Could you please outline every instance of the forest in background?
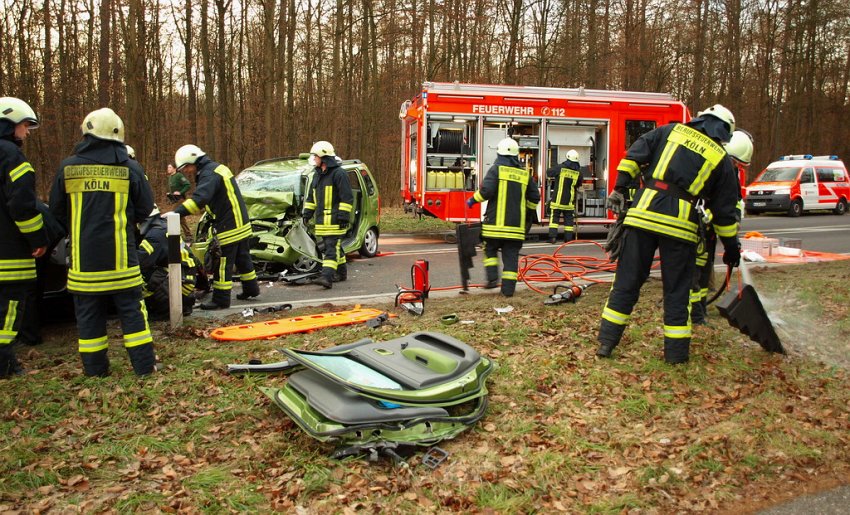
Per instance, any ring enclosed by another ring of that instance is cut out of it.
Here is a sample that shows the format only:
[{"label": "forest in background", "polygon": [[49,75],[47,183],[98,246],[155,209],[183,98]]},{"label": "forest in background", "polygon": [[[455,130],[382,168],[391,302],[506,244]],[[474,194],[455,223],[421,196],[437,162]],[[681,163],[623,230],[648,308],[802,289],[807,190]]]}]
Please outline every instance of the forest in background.
[{"label": "forest in background", "polygon": [[161,201],[165,191],[165,167],[181,144],[196,143],[214,159],[238,171],[257,160],[307,151],[314,140],[331,140],[341,157],[363,159],[375,173],[386,205],[399,204],[400,104],[418,93],[424,80],[666,92],[685,102],[693,113],[718,101],[734,111],[739,126],[752,132],[756,145],[752,174],[780,155],[790,153],[836,154],[850,160],[850,4],[844,0],[177,0],[1,0],[4,15],[0,27],[0,94],[21,97],[35,108],[43,124],[26,143],[27,156],[39,173],[39,190],[44,196],[57,166],[80,138],[79,126],[85,114],[104,105],[113,108],[126,122],[126,142],[134,147]]}]

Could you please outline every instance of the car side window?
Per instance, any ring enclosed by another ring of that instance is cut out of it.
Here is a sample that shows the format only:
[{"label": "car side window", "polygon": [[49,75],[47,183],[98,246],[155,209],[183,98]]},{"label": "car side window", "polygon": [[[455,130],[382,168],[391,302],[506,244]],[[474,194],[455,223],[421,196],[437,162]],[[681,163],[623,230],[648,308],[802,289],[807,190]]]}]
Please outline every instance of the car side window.
[{"label": "car side window", "polygon": [[810,168],[805,168],[800,177],[800,182],[803,183],[813,183],[814,181],[814,174],[812,169]]},{"label": "car side window", "polygon": [[347,173],[348,179],[352,190],[362,190],[357,176],[357,170],[348,170]]},{"label": "car side window", "polygon": [[375,195],[375,187],[369,174],[366,170],[360,170],[360,173],[363,179],[367,193],[370,197]]},{"label": "car side window", "polygon": [[816,171],[818,182],[832,182],[836,181],[835,176],[833,169],[827,168],[817,168]]}]

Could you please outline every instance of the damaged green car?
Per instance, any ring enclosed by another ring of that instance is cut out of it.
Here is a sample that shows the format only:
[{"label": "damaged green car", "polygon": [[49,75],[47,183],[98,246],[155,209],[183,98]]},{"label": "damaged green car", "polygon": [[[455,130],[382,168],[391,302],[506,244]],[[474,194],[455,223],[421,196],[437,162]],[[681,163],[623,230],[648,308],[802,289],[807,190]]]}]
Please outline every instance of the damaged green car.
[{"label": "damaged green car", "polygon": [[[321,254],[311,226],[304,226],[300,215],[308,185],[312,179],[313,169],[308,163],[309,154],[302,154],[296,157],[283,157],[260,161],[242,171],[236,179],[246,204],[253,231],[249,244],[256,271],[262,278],[277,275],[281,272],[310,273],[321,268]],[[341,242],[346,253],[358,252],[362,257],[374,257],[378,252],[380,202],[377,184],[367,166],[358,160],[344,160],[341,166],[347,173],[354,195],[353,217],[348,231]],[[214,235],[211,218],[208,213],[202,216],[198,224],[192,249],[196,256],[203,261]]]}]

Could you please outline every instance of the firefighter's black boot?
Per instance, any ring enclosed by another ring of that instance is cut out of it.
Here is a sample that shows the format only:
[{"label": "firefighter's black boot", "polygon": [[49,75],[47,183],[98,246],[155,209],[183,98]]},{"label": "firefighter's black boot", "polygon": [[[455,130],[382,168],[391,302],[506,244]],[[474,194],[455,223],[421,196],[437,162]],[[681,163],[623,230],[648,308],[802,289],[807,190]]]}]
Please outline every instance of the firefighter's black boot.
[{"label": "firefighter's black boot", "polygon": [[557,243],[558,229],[556,228],[550,228],[548,232],[548,243],[553,244]]},{"label": "firefighter's black boot", "polygon": [[156,359],[152,343],[145,344],[127,348],[127,349],[133,369],[137,376],[144,376],[153,373],[156,369]]},{"label": "firefighter's black boot", "polygon": [[603,319],[600,328],[597,339],[600,345],[596,352],[597,356],[606,358],[610,357],[614,349],[618,344],[627,326],[615,324],[607,320]]},{"label": "firefighter's black boot", "polygon": [[514,295],[516,287],[516,280],[510,279],[502,279],[501,288],[501,294],[506,297],[511,297]]},{"label": "firefighter's black boot", "polygon": [[567,243],[574,240],[575,238],[574,232],[570,231],[565,231],[563,238],[564,243]]},{"label": "firefighter's black boot", "polygon": [[331,289],[333,286],[333,281],[335,270],[328,267],[324,267],[322,271],[321,275],[313,280],[313,283],[321,286],[326,289]]},{"label": "firefighter's black boot", "polygon": [[345,263],[341,263],[343,264],[338,264],[335,274],[334,278],[334,282],[345,282],[347,279],[347,267]]},{"label": "firefighter's black boot", "polygon": [[665,338],[664,345],[664,359],[667,364],[683,364],[689,362],[689,350],[690,338]]},{"label": "firefighter's black boot", "polygon": [[693,302],[691,305],[691,321],[692,325],[707,325],[705,305],[701,302]]},{"label": "firefighter's black boot", "polygon": [[107,354],[107,349],[94,352],[86,352],[80,353],[83,365],[83,370],[85,375],[91,377],[105,377],[109,376],[110,370],[110,363]]},{"label": "firefighter's black boot", "polygon": [[188,316],[192,314],[195,300],[194,294],[182,297],[182,312],[183,316]]},{"label": "firefighter's black boot", "polygon": [[251,280],[242,282],[242,292],[236,295],[238,300],[245,300],[256,297],[260,295],[260,290],[257,279],[253,279]]},{"label": "firefighter's black boot", "polygon": [[201,310],[217,310],[230,308],[231,301],[230,296],[230,290],[222,290],[214,289],[212,297],[210,301],[200,305]]},{"label": "firefighter's black boot", "polygon": [[17,359],[13,348],[13,344],[4,344],[0,346],[0,379],[7,378],[16,375],[22,375],[24,371]]},{"label": "firefighter's black boot", "polygon": [[498,266],[487,266],[485,268],[487,281],[484,287],[486,289],[492,289],[498,287],[499,283],[498,274]]}]

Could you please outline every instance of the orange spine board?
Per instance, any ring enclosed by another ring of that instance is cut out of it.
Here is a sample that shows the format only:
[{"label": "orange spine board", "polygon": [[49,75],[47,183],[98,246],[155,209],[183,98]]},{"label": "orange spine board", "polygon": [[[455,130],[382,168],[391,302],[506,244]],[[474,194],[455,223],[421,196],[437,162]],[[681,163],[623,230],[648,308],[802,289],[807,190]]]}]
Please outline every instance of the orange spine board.
[{"label": "orange spine board", "polygon": [[300,316],[287,319],[279,319],[257,323],[245,324],[224,327],[213,330],[210,334],[212,338],[225,341],[243,341],[263,339],[269,339],[290,334],[308,332],[318,329],[366,322],[386,313],[384,311],[373,309],[362,309],[358,307],[352,310]]}]

